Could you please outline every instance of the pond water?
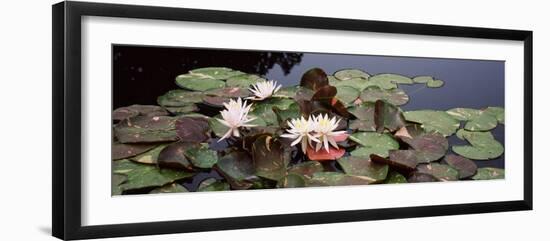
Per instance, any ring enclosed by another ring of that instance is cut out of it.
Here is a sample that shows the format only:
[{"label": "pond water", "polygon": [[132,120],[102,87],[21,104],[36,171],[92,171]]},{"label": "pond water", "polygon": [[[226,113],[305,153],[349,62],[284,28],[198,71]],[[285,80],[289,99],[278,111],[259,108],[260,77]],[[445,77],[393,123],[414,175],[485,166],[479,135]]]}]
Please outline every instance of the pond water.
[{"label": "pond water", "polygon": [[[113,109],[134,104],[145,104],[156,105],[156,98],[170,90],[179,88],[174,82],[176,76],[196,68],[216,66],[228,67],[248,73],[258,74],[277,81],[285,86],[298,84],[303,73],[312,68],[319,67],[329,74],[341,69],[352,68],[362,69],[370,74],[394,73],[412,77],[420,75],[428,75],[444,81],[444,86],[437,88],[427,88],[425,84],[403,85],[398,86],[409,95],[411,101],[400,107],[404,110],[418,110],[422,109],[445,110],[457,107],[483,108],[489,106],[504,106],[504,61],[451,59],[383,56],[310,53],[239,51],[215,49],[177,48],[115,45],[113,49]],[[493,167],[504,168],[504,154],[500,158],[486,161],[475,161],[478,167]],[[504,145],[504,126],[500,125],[492,131],[496,139]],[[206,177],[218,175],[214,173],[204,173],[185,185],[188,187],[195,186]],[[450,145],[468,144],[454,136],[449,138]]]}]

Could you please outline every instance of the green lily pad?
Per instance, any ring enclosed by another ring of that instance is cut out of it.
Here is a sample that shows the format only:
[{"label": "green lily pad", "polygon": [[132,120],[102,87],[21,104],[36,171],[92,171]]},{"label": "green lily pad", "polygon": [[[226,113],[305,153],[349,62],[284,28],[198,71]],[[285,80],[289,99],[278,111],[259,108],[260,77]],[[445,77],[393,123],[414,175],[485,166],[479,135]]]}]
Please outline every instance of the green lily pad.
[{"label": "green lily pad", "polygon": [[344,70],[340,70],[334,73],[334,77],[335,77],[340,80],[344,80],[343,81],[352,79],[357,78],[362,78],[367,79],[371,76],[369,74],[361,70],[357,69],[342,69]]},{"label": "green lily pad", "polygon": [[299,105],[298,104],[294,102],[288,108],[283,110],[276,106],[275,105],[272,109],[275,114],[276,114],[278,123],[281,124],[286,124],[286,120],[287,121],[291,119],[299,118],[302,116]]},{"label": "green lily pad", "polygon": [[475,160],[487,160],[496,158],[503,154],[504,148],[501,143],[494,139],[493,135],[489,132],[472,132],[461,129],[457,133],[457,137],[467,140],[471,145],[459,146],[453,146],[452,149],[454,152],[464,157]]},{"label": "green lily pad", "polygon": [[432,88],[438,88],[444,85],[444,82],[441,80],[431,80],[426,83],[426,85],[427,87]]},{"label": "green lily pad", "polygon": [[410,111],[404,112],[404,116],[406,120],[411,122],[420,123],[422,128],[429,132],[434,131],[439,133],[445,136],[449,136],[455,133],[461,123],[450,115],[443,111],[427,110],[419,110],[417,111]]},{"label": "green lily pad", "polygon": [[277,187],[284,188],[288,188],[305,187],[306,185],[306,180],[303,176],[296,174],[294,174],[290,173],[278,181],[277,186]]},{"label": "green lily pad", "polygon": [[369,87],[362,92],[360,96],[361,100],[370,102],[374,102],[378,100],[383,100],[391,104],[396,106],[405,104],[409,101],[409,97],[403,90],[399,89],[384,90],[376,86],[371,86],[373,87]]},{"label": "green lily pad", "polygon": [[347,104],[353,103],[359,96],[360,94],[359,90],[356,89],[352,87],[346,86],[338,86],[337,88],[336,86],[337,92],[336,97],[343,102]]},{"label": "green lily pad", "polygon": [[207,76],[214,79],[220,79],[224,80],[234,76],[236,76],[244,74],[243,72],[237,71],[229,68],[223,67],[206,67],[204,68],[194,69],[188,72],[192,73],[190,74],[202,75]]},{"label": "green lily pad", "polygon": [[368,79],[372,86],[373,85],[380,87],[381,89],[385,89],[387,90],[397,88],[397,84],[412,84],[414,83],[412,79],[408,77],[396,74],[393,74],[385,73],[383,74],[379,74],[372,76]]},{"label": "green lily pad", "polygon": [[477,172],[472,178],[472,179],[477,180],[487,180],[500,179],[504,179],[505,177],[505,171],[504,169],[488,167],[483,167],[485,168],[479,168],[478,167]]},{"label": "green lily pad", "polygon": [[212,168],[218,161],[218,156],[216,151],[210,149],[209,145],[206,143],[200,143],[198,146],[194,146],[186,150],[185,151],[185,156],[195,167],[202,168]]},{"label": "green lily pad", "polygon": [[384,180],[388,174],[389,166],[384,164],[375,163],[371,161],[369,157],[361,157],[347,156],[349,157],[344,157],[337,160],[340,165],[346,174],[358,176],[366,176],[376,181],[373,182],[380,182]]},{"label": "green lily pad", "polygon": [[265,178],[277,181],[284,177],[286,173],[286,164],[284,158],[284,154],[282,146],[280,142],[275,140],[269,135],[262,135],[255,140],[252,146],[252,159],[254,162],[255,170],[255,175]]},{"label": "green lily pad", "polygon": [[314,173],[323,171],[323,167],[321,163],[316,161],[306,161],[308,162],[303,162],[292,166],[288,169],[288,173],[298,174],[307,178],[311,178]]},{"label": "green lily pad", "polygon": [[139,115],[144,116],[164,116],[168,115],[168,112],[163,108],[159,106],[151,105],[132,105],[130,106],[118,108],[114,110],[112,116],[113,120],[121,120],[137,116]]},{"label": "green lily pad", "polygon": [[204,92],[198,92],[180,89],[175,90],[170,90],[165,94],[157,98],[157,103],[162,106],[167,107],[179,107],[188,106],[192,104],[201,102],[204,95]]},{"label": "green lily pad", "polygon": [[116,143],[112,143],[111,148],[111,156],[112,160],[117,160],[132,157],[150,150],[156,146],[155,144],[128,144]]},{"label": "green lily pad", "polygon": [[190,104],[186,106],[176,107],[165,107],[167,111],[174,115],[180,115],[192,113],[200,110],[199,109],[195,104]]},{"label": "green lily pad", "polygon": [[167,145],[168,144],[162,144],[146,152],[130,158],[133,161],[141,163],[150,164],[157,164],[158,160],[158,157],[160,153]]},{"label": "green lily pad", "polygon": [[466,158],[456,155],[450,154],[445,156],[444,160],[447,164],[455,169],[459,172],[459,178],[462,179],[470,177],[476,174],[477,169],[477,165],[472,161]]},{"label": "green lily pad", "polygon": [[210,127],[209,129],[208,119],[200,117],[180,117],[175,124],[177,134],[179,138],[182,142],[189,142],[198,143],[207,141],[210,137],[209,132],[210,134]]},{"label": "green lily pad", "polygon": [[283,96],[289,98],[294,98],[294,97],[299,89],[300,89],[300,86],[296,85],[294,86],[289,86],[283,87],[274,95]]},{"label": "green lily pad", "polygon": [[365,102],[360,105],[351,107],[348,111],[358,119],[350,121],[349,126],[350,129],[360,131],[376,131],[375,116],[374,117],[375,111],[375,107],[374,103],[369,102]]},{"label": "green lily pad", "polygon": [[427,83],[434,80],[432,76],[417,76],[413,78],[413,82],[416,83]]},{"label": "green lily pad", "polygon": [[210,178],[206,179],[199,184],[198,190],[199,192],[210,191],[225,191],[230,190],[230,186],[228,183],[218,180],[214,178]]},{"label": "green lily pad", "polygon": [[234,87],[238,87],[247,88],[258,83],[258,82],[265,81],[267,80],[256,75],[248,74],[241,74],[243,75],[238,75],[230,77],[226,81],[227,86]]},{"label": "green lily pad", "polygon": [[407,183],[407,178],[398,172],[394,171],[391,171],[387,176],[386,181],[385,179],[384,184],[398,184]]},{"label": "green lily pad", "polygon": [[158,158],[157,162],[160,167],[185,170],[192,170],[192,166],[191,163],[185,155],[185,151],[199,144],[180,142],[176,142],[167,146],[158,154]]},{"label": "green lily pad", "polygon": [[476,109],[468,108],[455,108],[445,111],[450,115],[456,119],[460,121],[468,121],[473,119],[473,118],[478,116],[481,115],[482,111]]},{"label": "green lily pad", "polygon": [[161,142],[178,140],[175,128],[175,123],[178,118],[166,116],[139,116],[123,120],[114,127],[114,133],[117,139],[121,143],[140,143]]},{"label": "green lily pad", "polygon": [[349,139],[361,145],[361,146],[351,152],[352,156],[366,157],[368,158],[371,154],[375,154],[384,157],[389,156],[388,151],[391,150],[399,149],[399,144],[391,135],[387,134],[383,134],[372,132],[358,132],[351,135]]},{"label": "green lily pad", "polygon": [[252,160],[248,154],[244,152],[233,152],[224,156],[220,159],[216,165],[218,169],[231,178],[238,181],[242,181],[255,175],[255,168]]},{"label": "green lily pad", "polygon": [[358,185],[363,185],[370,184],[376,182],[376,180],[370,178],[365,176],[357,176],[345,174],[337,172],[319,172],[313,174],[312,178],[308,182],[308,186],[335,186]]},{"label": "green lily pad", "polygon": [[176,77],[176,84],[181,87],[189,90],[198,91],[203,91],[225,87],[226,83],[223,81],[206,75],[198,74],[184,74]]},{"label": "green lily pad", "polygon": [[440,181],[454,181],[458,180],[459,176],[459,172],[455,169],[448,165],[436,163],[431,163],[429,164],[421,164],[417,166],[417,172],[428,174],[432,175],[433,176]]},{"label": "green lily pad", "polygon": [[175,183],[170,183],[172,184],[168,184],[161,187],[156,188],[149,192],[150,194],[167,193],[176,193],[189,192],[185,187],[179,184]]},{"label": "green lily pad", "polygon": [[466,124],[464,128],[465,129],[469,131],[486,131],[490,130],[494,128],[498,125],[498,122],[496,118],[492,115],[487,112],[483,112],[482,114],[476,117],[474,117],[469,121]]},{"label": "green lily pad", "polygon": [[123,190],[128,190],[149,187],[159,187],[175,181],[187,178],[193,176],[194,173],[169,169],[162,169],[152,165],[142,164],[126,160],[121,160],[113,162],[113,174],[127,175],[127,181],[118,186]]},{"label": "green lily pad", "polygon": [[293,100],[285,98],[271,98],[254,104],[253,109],[250,113],[250,115],[258,117],[265,121],[267,125],[273,125],[277,124],[277,116],[273,110],[273,107],[276,107],[281,110],[285,110],[289,108],[294,102]]},{"label": "green lily pad", "polygon": [[500,124],[504,124],[505,123],[504,120],[505,116],[504,108],[500,107],[489,107],[482,111],[489,114],[493,116],[497,119]]},{"label": "green lily pad", "polygon": [[127,181],[127,176],[122,174],[120,174],[112,173],[111,184],[111,194],[112,196],[117,195],[121,195],[123,191],[120,187],[120,185]]}]

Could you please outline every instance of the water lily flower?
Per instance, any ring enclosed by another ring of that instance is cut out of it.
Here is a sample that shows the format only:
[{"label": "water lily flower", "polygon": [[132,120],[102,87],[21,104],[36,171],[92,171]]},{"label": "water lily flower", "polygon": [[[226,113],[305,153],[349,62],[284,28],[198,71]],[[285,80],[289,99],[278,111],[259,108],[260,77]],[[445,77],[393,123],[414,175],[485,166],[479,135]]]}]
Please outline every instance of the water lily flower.
[{"label": "water lily flower", "polygon": [[252,97],[248,97],[247,99],[258,100],[263,100],[270,97],[282,87],[282,85],[278,85],[276,84],[278,83],[273,80],[269,80],[271,81],[261,81],[249,88],[250,92],[251,92],[256,96]]},{"label": "water lily flower", "polygon": [[319,142],[319,140],[312,134],[314,129],[314,124],[311,117],[307,120],[303,117],[297,118],[291,120],[287,122],[290,129],[287,129],[287,133],[280,135],[283,137],[287,138],[296,139],[291,143],[291,147],[301,142],[301,148],[304,154],[306,153],[308,144],[312,147],[312,141]]},{"label": "water lily flower", "polygon": [[246,101],[243,102],[240,97],[236,101],[232,99],[228,103],[224,103],[225,108],[226,109],[220,112],[223,119],[216,119],[221,123],[230,128],[218,141],[218,142],[231,136],[240,137],[239,128],[242,127],[252,127],[256,125],[247,124],[256,118],[249,118],[248,113],[252,105],[253,104],[247,105]]},{"label": "water lily flower", "polygon": [[329,144],[333,146],[334,148],[339,149],[335,138],[342,135],[346,135],[346,131],[334,131],[338,126],[340,119],[337,121],[335,116],[331,120],[326,113],[324,116],[321,114],[313,118],[315,137],[320,140],[316,146],[316,151],[319,151],[323,146],[328,153],[329,151]]}]

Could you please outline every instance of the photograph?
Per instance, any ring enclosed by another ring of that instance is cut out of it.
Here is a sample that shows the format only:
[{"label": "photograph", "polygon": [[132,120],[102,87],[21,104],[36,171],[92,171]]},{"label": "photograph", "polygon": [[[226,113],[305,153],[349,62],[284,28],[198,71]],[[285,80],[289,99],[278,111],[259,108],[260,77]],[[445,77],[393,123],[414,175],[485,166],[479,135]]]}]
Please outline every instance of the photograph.
[{"label": "photograph", "polygon": [[504,61],[326,53],[315,53],[127,45],[113,44],[112,49],[112,134],[112,195],[146,194],[335,186],[393,184],[504,179]]}]

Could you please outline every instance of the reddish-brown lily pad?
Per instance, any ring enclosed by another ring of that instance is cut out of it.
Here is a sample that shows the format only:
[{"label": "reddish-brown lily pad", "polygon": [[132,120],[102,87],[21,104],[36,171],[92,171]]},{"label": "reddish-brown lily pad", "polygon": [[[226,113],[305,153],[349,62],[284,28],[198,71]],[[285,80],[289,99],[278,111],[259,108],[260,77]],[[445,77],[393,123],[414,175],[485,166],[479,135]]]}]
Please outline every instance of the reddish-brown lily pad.
[{"label": "reddish-brown lily pad", "polygon": [[395,131],[399,129],[404,126],[406,122],[403,114],[401,110],[397,107],[391,104],[381,100],[375,102],[374,122],[375,121],[377,132],[382,133],[386,129],[390,131]]},{"label": "reddish-brown lily pad", "polygon": [[469,159],[457,155],[451,154],[449,154],[445,156],[444,160],[447,164],[455,169],[459,172],[459,178],[462,179],[470,177],[476,174],[477,169],[477,165],[472,161]]},{"label": "reddish-brown lily pad", "polygon": [[459,179],[459,172],[455,169],[448,165],[436,163],[431,163],[429,164],[421,164],[417,166],[417,172],[429,174],[433,176],[440,181],[455,181]]},{"label": "reddish-brown lily pad", "polygon": [[189,142],[198,143],[207,141],[209,138],[210,129],[207,119],[202,117],[181,117],[176,121],[175,125],[178,136],[182,142]]},{"label": "reddish-brown lily pad", "polygon": [[112,160],[116,160],[121,159],[132,157],[150,150],[156,146],[155,144],[128,144],[116,143],[112,143],[111,148],[111,156]]},{"label": "reddish-brown lily pad", "polygon": [[175,128],[175,123],[178,118],[166,116],[139,116],[123,120],[114,127],[114,132],[118,141],[122,143],[140,143],[161,142],[178,140]]},{"label": "reddish-brown lily pad", "polygon": [[175,169],[188,170],[192,170],[192,165],[185,155],[186,150],[190,149],[194,145],[190,143],[180,142],[176,142],[167,146],[159,153],[157,161],[158,165],[162,167]]},{"label": "reddish-brown lily pad", "polygon": [[313,90],[317,90],[329,84],[327,75],[322,69],[316,68],[314,68],[309,70],[305,73],[304,74],[301,79],[300,86]]},{"label": "reddish-brown lily pad", "polygon": [[329,147],[329,151],[325,150],[327,149],[322,148],[317,151],[314,149],[310,147],[308,147],[306,152],[309,159],[313,161],[324,161],[335,160],[341,157],[345,154],[345,149],[341,148],[337,149],[333,147]]},{"label": "reddish-brown lily pad", "polygon": [[262,135],[255,140],[252,146],[252,153],[251,151],[253,162],[254,160],[255,174],[258,176],[277,181],[284,177],[286,172],[286,165],[285,161],[283,148],[280,142],[275,140],[269,135]]}]

